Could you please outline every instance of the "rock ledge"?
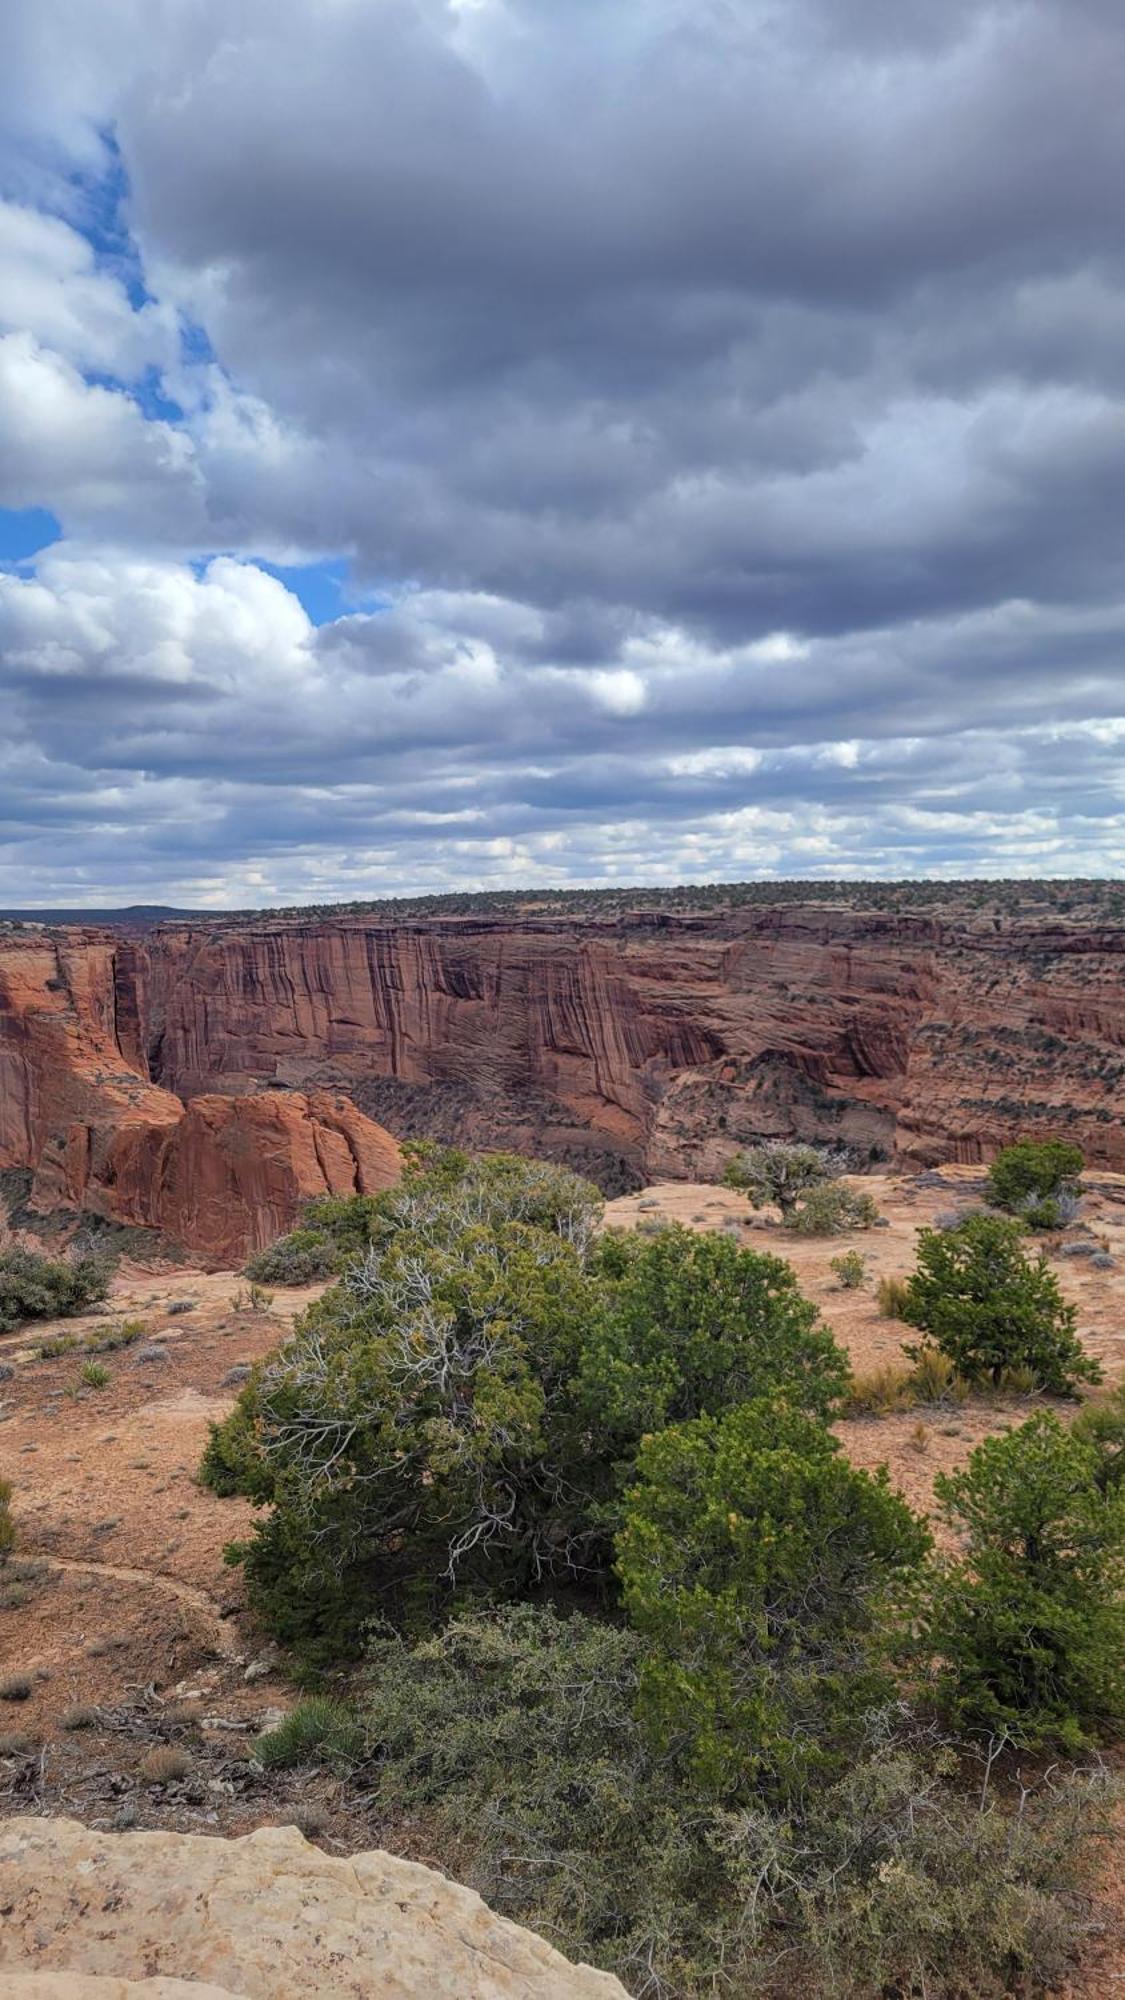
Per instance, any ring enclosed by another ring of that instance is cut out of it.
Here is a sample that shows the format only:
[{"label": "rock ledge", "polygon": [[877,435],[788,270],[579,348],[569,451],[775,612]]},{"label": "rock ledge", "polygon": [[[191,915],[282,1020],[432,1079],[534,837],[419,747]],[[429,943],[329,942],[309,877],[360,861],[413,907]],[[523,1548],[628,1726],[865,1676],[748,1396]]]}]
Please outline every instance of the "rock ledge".
[{"label": "rock ledge", "polygon": [[609,1975],[569,1963],[543,1940],[494,1914],[476,1894],[433,1871],[377,1850],[338,1860],[309,1845],[295,1828],[264,1828],[234,1841],[176,1833],[99,1834],[71,1820],[19,1818],[0,1821],[0,1882],[3,1886],[0,1932],[0,1992],[14,2000],[219,2000],[626,2000],[621,1984]]}]

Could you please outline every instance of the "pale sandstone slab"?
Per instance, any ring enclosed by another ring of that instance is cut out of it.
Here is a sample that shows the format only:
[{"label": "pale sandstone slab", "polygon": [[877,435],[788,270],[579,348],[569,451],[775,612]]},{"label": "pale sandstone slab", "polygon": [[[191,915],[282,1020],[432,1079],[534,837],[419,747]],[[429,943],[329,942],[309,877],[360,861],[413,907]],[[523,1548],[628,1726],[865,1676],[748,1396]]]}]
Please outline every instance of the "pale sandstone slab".
[{"label": "pale sandstone slab", "polygon": [[[0,1822],[0,1878],[4,1915],[0,1930],[0,1994],[23,2000],[13,1976],[31,1972],[61,1974],[64,1984],[46,1993],[54,2000],[81,1994],[74,1975],[95,1974],[119,1982],[163,1977],[197,1982],[192,1999],[207,1982],[235,2000],[626,2000],[614,1977],[569,1963],[543,1940],[494,1914],[476,1894],[421,1866],[377,1850],[338,1860],[310,1845],[294,1828],[264,1828],[234,1841],[176,1833],[98,1834],[70,1820],[16,1818]],[[168,1995],[152,1988],[153,2000],[174,2000]]]},{"label": "pale sandstone slab", "polygon": [[138,1981],[69,1972],[0,1975],[0,2000],[243,2000],[240,1996],[210,1984],[203,1984],[158,1976]]}]

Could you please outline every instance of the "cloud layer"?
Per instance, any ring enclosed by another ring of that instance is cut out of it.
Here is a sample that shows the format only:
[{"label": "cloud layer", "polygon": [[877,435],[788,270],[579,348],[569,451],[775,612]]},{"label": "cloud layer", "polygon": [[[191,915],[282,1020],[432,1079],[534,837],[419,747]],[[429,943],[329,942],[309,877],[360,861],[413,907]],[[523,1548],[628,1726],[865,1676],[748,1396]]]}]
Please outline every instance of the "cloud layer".
[{"label": "cloud layer", "polygon": [[239,903],[500,883],[791,874],[1116,873],[1125,868],[1125,591],[1118,526],[1125,497],[1125,273],[1119,216],[1125,29],[1113,0],[960,0],[939,11],[908,0],[721,1],[319,0],[13,0],[0,102],[0,507],[50,509],[62,540],[0,576],[0,670],[9,724],[1,750],[0,903],[142,898]]}]

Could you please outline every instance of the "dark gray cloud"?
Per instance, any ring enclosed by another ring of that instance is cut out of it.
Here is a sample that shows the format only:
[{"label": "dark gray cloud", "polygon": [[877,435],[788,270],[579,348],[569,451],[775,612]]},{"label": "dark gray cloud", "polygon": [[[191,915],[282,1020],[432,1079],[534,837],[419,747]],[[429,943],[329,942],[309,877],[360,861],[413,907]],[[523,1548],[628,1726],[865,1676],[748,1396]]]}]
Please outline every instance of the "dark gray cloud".
[{"label": "dark gray cloud", "polygon": [[[552,10],[528,0],[105,0],[94,14],[63,0],[11,0],[0,165],[13,206],[1,212],[0,503],[54,507],[68,541],[33,572],[0,579],[0,670],[10,710],[4,900],[165,889],[183,899],[248,900],[464,881],[788,871],[1114,872],[1125,862],[1121,765],[1125,620],[1118,526],[1125,501],[1125,259],[1121,228],[1125,23],[1112,0],[789,0],[591,0]],[[81,179],[105,165],[112,131],[149,299],[126,287],[124,262],[86,247],[93,212]],[[254,558],[293,562],[346,556],[355,600],[319,632]]]}]

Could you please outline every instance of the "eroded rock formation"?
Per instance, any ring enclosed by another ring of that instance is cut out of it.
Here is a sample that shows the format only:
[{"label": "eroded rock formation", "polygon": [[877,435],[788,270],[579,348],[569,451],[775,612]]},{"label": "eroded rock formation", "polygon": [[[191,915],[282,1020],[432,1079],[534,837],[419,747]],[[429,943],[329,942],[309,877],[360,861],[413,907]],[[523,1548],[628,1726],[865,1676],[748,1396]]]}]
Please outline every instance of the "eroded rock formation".
[{"label": "eroded rock formation", "polygon": [[312,1846],[293,1828],[264,1828],[237,1840],[163,1832],[100,1835],[72,1821],[26,1818],[0,1822],[0,1874],[5,1916],[0,1929],[0,1992],[21,1994],[20,1978],[30,1974],[56,1983],[32,1989],[28,2000],[85,1999],[81,1976],[92,1977],[91,2000],[178,1999],[180,1992],[242,2000],[626,2000],[617,1979],[569,1962],[538,1937],[495,1915],[477,1895],[427,1868],[375,1851],[337,1859]]},{"label": "eroded rock formation", "polygon": [[396,1142],[338,1091],[198,1095],[187,1107],[178,1095],[148,1080],[115,1010],[115,951],[103,941],[80,933],[0,954],[0,1168],[31,1168],[28,1208],[34,1213],[89,1213],[157,1230],[218,1262],[234,1263],[290,1226],[302,1201],[325,1192],[377,1192],[399,1176]]},{"label": "eroded rock formation", "polygon": [[[38,1201],[72,1199],[83,1176],[81,1101],[111,1103],[115,1130],[177,1121],[179,1101],[281,1090],[344,1093],[400,1135],[427,1134],[476,1146],[503,1145],[571,1162],[615,1190],[651,1177],[713,1177],[736,1145],[767,1132],[846,1142],[860,1153],[906,1161],[983,1160],[1018,1133],[1073,1137],[1094,1164],[1125,1167],[1125,927],[1092,918],[863,909],[807,902],[686,913],[645,910],[576,919],[557,913],[385,921],[342,914],[313,923],[265,919],[161,926],[133,936],[101,932],[13,933],[0,950],[0,1159],[35,1167]],[[76,1031],[97,1055],[79,1087],[64,1081],[58,1053]],[[131,1135],[119,1141],[131,1161],[144,1145]]]}]

